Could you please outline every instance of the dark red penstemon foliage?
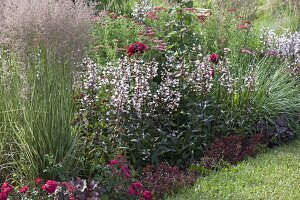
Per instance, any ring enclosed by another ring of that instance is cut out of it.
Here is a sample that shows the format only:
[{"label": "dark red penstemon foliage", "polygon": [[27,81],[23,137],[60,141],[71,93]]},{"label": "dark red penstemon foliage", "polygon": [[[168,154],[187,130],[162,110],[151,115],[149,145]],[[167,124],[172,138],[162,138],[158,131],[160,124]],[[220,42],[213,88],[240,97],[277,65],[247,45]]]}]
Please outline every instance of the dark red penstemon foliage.
[{"label": "dark red penstemon foliage", "polygon": [[154,196],[158,199],[162,198],[167,194],[175,191],[180,188],[184,188],[184,187],[193,185],[197,178],[196,174],[184,172],[182,171],[177,167],[172,167],[170,166],[166,163],[161,163],[157,168],[153,165],[149,165],[143,168],[143,172],[141,177],[141,181],[146,188],[148,188],[154,192]]},{"label": "dark red penstemon foliage", "polygon": [[210,147],[203,158],[201,159],[202,165],[208,168],[212,169],[216,168],[221,165],[223,161],[227,162],[231,164],[235,164],[241,161],[247,157],[255,155],[260,146],[267,145],[268,141],[267,137],[262,134],[256,134],[250,137],[234,135],[230,135],[216,140]]}]

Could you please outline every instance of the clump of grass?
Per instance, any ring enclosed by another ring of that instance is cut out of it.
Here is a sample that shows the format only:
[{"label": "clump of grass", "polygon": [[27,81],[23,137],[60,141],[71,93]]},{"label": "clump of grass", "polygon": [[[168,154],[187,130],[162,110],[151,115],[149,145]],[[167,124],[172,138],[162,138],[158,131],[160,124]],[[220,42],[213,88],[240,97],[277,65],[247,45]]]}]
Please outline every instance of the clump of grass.
[{"label": "clump of grass", "polygon": [[[73,93],[72,86],[73,82],[72,75],[72,67],[67,63],[61,62],[54,57],[48,57],[46,48],[37,49],[37,53],[30,56],[27,64],[26,79],[24,77],[24,70],[21,69],[23,65],[19,65],[17,61],[12,59],[13,55],[9,55],[6,60],[1,66],[1,77],[12,84],[7,85],[3,82],[0,83],[1,92],[0,123],[1,137],[10,139],[1,142],[0,147],[3,153],[0,157],[0,162],[1,168],[6,167],[8,175],[14,174],[25,175],[32,180],[38,175],[49,178],[63,179],[66,177],[76,175],[77,160],[76,155],[79,143],[76,129],[72,128],[73,112]],[[26,80],[26,94],[24,94],[24,81]],[[11,156],[3,161],[4,155]],[[7,70],[11,73],[5,74]]]}]

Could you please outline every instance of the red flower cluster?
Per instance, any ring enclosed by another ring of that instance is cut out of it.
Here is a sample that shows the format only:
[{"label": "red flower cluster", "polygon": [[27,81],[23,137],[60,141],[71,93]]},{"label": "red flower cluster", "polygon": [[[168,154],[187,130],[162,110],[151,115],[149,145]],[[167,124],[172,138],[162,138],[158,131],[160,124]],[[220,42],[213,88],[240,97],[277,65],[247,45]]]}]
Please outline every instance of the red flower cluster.
[{"label": "red flower cluster", "polygon": [[244,20],[240,25],[239,24],[237,28],[240,29],[246,29],[250,28],[252,24],[250,20]]},{"label": "red flower cluster", "polygon": [[36,178],[35,181],[36,185],[37,184],[41,183],[42,179],[40,178]]},{"label": "red flower cluster", "polygon": [[131,196],[138,196],[142,195],[142,196],[141,200],[152,200],[153,197],[151,192],[148,190],[144,190],[143,192],[143,184],[141,182],[137,181],[135,182],[134,182],[129,186],[128,190],[128,194]]},{"label": "red flower cluster", "polygon": [[142,195],[142,199],[140,200],[152,200],[153,197],[151,192],[147,190],[145,190]]},{"label": "red flower cluster", "polygon": [[13,185],[12,187],[9,183],[5,182],[4,182],[1,187],[0,200],[6,200],[9,194],[9,193],[13,191]]},{"label": "red flower cluster", "polygon": [[141,182],[137,181],[138,182],[134,182],[129,186],[128,190],[128,194],[132,196],[139,196],[142,192],[143,186]]},{"label": "red flower cluster", "polygon": [[24,186],[20,188],[19,191],[21,193],[26,193],[28,189],[28,186]]},{"label": "red flower cluster", "polygon": [[140,42],[137,42],[131,45],[127,48],[127,53],[129,57],[136,53],[143,53],[149,48],[146,45]]},{"label": "red flower cluster", "polygon": [[211,53],[210,60],[211,62],[215,64],[217,64],[218,63],[220,59],[220,55],[219,55],[215,53],[213,53],[212,55]]},{"label": "red flower cluster", "polygon": [[130,171],[130,170],[127,164],[126,158],[120,155],[118,155],[115,159],[111,160],[108,165],[111,169],[112,167],[112,171],[115,175],[116,174],[120,172],[121,172],[121,176],[122,174],[126,180],[127,178],[127,180],[131,178]]},{"label": "red flower cluster", "polygon": [[51,194],[54,193],[58,185],[58,182],[52,180],[48,180],[42,187],[42,191],[43,190]]}]

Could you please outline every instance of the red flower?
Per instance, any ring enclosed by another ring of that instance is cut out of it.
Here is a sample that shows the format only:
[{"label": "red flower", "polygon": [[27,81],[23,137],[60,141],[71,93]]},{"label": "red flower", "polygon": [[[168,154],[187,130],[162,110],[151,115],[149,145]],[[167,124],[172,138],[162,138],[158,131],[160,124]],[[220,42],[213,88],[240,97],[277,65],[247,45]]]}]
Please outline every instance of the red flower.
[{"label": "red flower", "polygon": [[28,186],[24,186],[20,188],[19,191],[21,193],[26,193],[28,189]]},{"label": "red flower", "polygon": [[242,24],[238,25],[238,29],[245,29],[250,28],[251,24],[252,24],[250,20],[244,20]]},{"label": "red flower", "polygon": [[40,178],[36,178],[35,181],[35,183],[38,183],[36,184],[41,183],[42,179]]},{"label": "red flower", "polygon": [[152,200],[153,196],[152,198],[152,193],[150,191],[146,190],[145,190],[142,195],[142,200]]},{"label": "red flower", "polygon": [[75,193],[76,189],[76,187],[70,182],[63,182],[63,184],[67,189],[69,193]]},{"label": "red flower", "polygon": [[143,52],[149,48],[144,44],[140,42],[137,42],[131,45],[127,48],[127,52],[129,57],[136,53],[145,53]]},{"label": "red flower", "polygon": [[134,182],[129,186],[128,190],[128,194],[132,196],[137,196],[141,194],[143,185],[142,184],[141,182],[137,181],[138,182]]},{"label": "red flower", "polygon": [[108,164],[110,167],[118,164],[119,163],[118,160],[114,159],[115,160],[111,160],[109,164]]},{"label": "red flower", "polygon": [[5,182],[4,182],[1,187],[1,193],[3,193],[7,195],[7,197],[9,193],[13,190],[13,185],[12,187],[9,183]]},{"label": "red flower", "polygon": [[236,12],[238,10],[235,8],[228,8],[227,11],[230,12]]},{"label": "red flower", "polygon": [[7,197],[9,195],[3,192],[1,192],[0,195],[0,200],[7,200]]},{"label": "red flower", "polygon": [[210,61],[216,64],[219,62],[220,57],[221,56],[215,53],[213,53],[212,55],[211,53],[210,60]]},{"label": "red flower", "polygon": [[203,23],[204,22],[206,21],[207,17],[208,16],[202,15],[198,15],[197,17],[199,21]]},{"label": "red flower", "polygon": [[130,171],[128,167],[126,166],[122,166],[120,167],[123,173],[124,173],[125,179],[130,179],[131,175],[130,177]]},{"label": "red flower", "polygon": [[43,190],[49,193],[54,193],[58,185],[58,182],[50,180],[48,180],[45,185],[42,186],[42,190]]}]

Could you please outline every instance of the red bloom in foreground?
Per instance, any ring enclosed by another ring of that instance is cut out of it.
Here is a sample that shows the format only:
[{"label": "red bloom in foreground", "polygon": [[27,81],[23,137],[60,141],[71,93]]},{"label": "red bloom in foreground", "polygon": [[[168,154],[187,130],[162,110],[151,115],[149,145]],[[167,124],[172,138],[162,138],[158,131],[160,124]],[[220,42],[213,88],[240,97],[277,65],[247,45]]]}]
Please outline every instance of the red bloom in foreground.
[{"label": "red bloom in foreground", "polygon": [[0,200],[7,200],[7,197],[9,195],[3,192],[1,192],[0,195]]},{"label": "red bloom in foreground", "polygon": [[124,175],[125,179],[130,179],[131,175],[130,177],[130,171],[128,167],[129,166],[120,166],[120,168]]},{"label": "red bloom in foreground", "polygon": [[129,46],[127,50],[128,50],[127,52],[129,57],[136,53],[145,53],[143,52],[149,48],[144,44],[140,42],[137,42]]},{"label": "red bloom in foreground", "polygon": [[119,163],[118,160],[114,159],[113,161],[112,159],[108,165],[111,167],[118,164]]},{"label": "red bloom in foreground", "polygon": [[152,193],[150,191],[146,190],[145,190],[142,195],[142,200],[152,200],[153,196],[152,198]]},{"label": "red bloom in foreground", "polygon": [[35,181],[35,183],[38,183],[36,184],[41,183],[42,179],[40,178],[36,178]]},{"label": "red bloom in foreground", "polygon": [[12,187],[9,183],[5,182],[4,182],[1,187],[1,193],[6,194],[8,197],[8,195],[13,189],[13,185]]},{"label": "red bloom in foreground", "polygon": [[50,180],[48,180],[45,185],[42,186],[42,190],[43,190],[49,193],[54,193],[58,185],[58,182]]},{"label": "red bloom in foreground", "polygon": [[210,61],[216,64],[219,62],[220,57],[221,56],[215,53],[213,53],[212,55],[211,53],[210,60]]},{"label": "red bloom in foreground", "polygon": [[134,182],[129,186],[128,190],[128,194],[132,196],[137,196],[141,194],[143,185],[142,184],[141,182],[137,181],[138,182]]},{"label": "red bloom in foreground", "polygon": [[24,186],[20,188],[19,191],[21,193],[26,193],[28,189],[28,186]]}]

